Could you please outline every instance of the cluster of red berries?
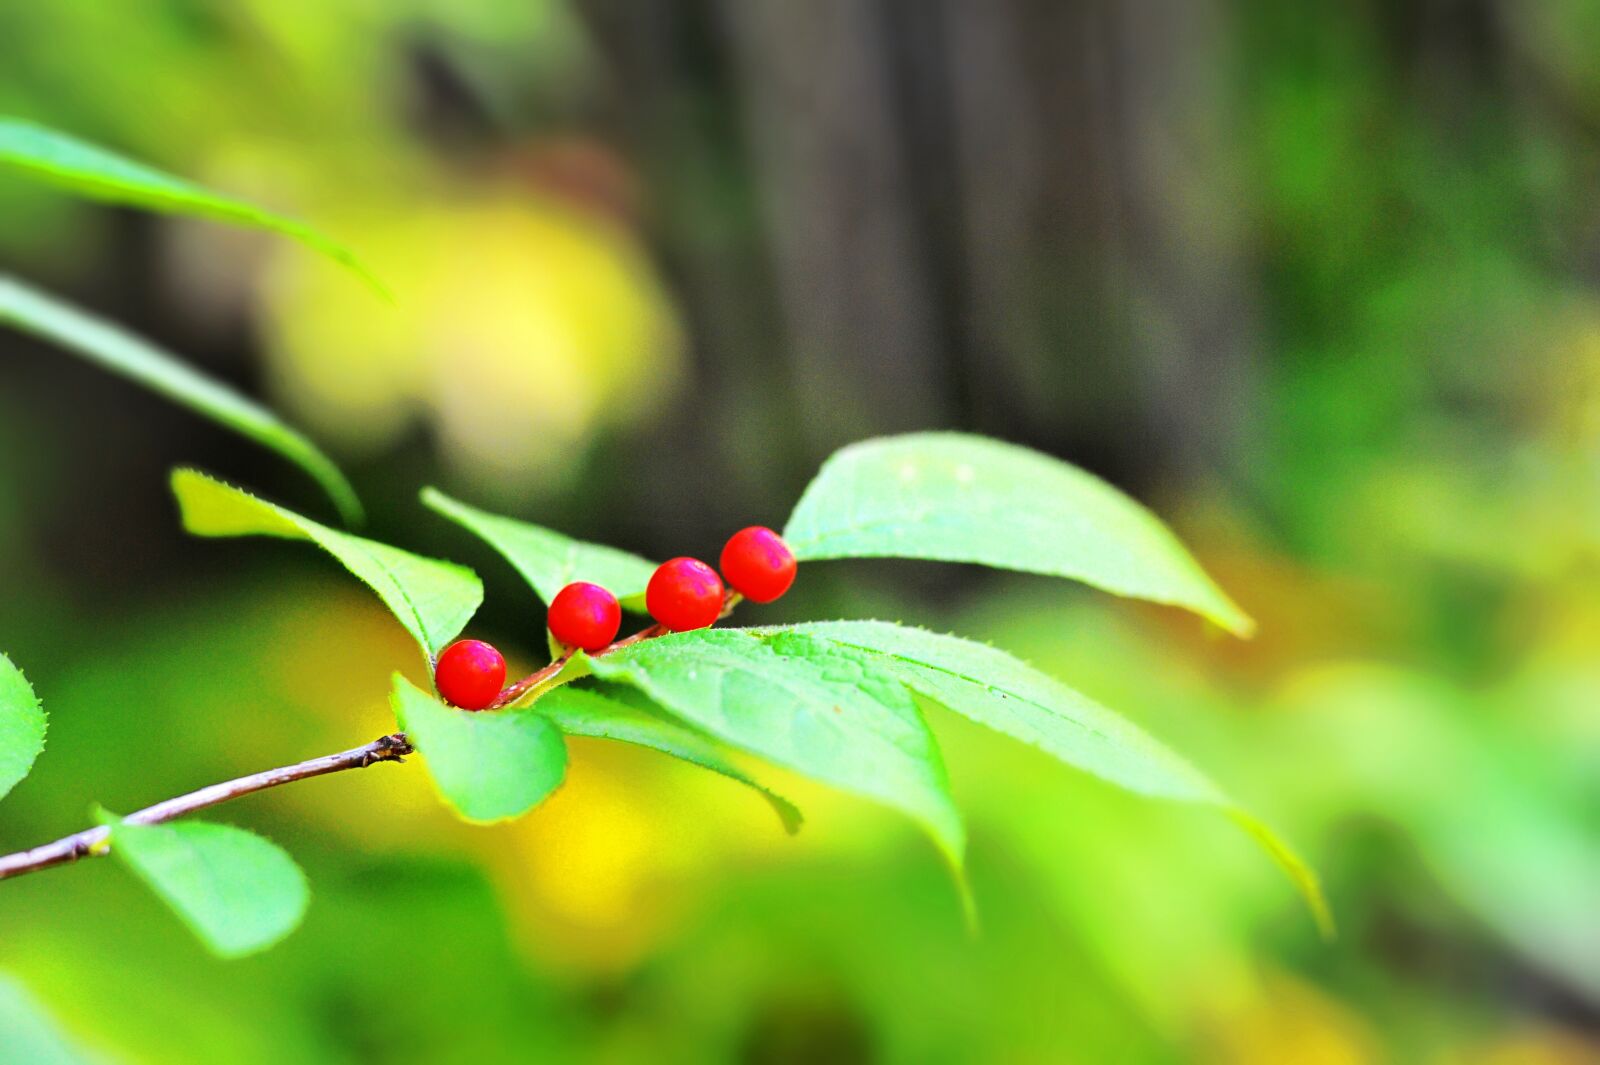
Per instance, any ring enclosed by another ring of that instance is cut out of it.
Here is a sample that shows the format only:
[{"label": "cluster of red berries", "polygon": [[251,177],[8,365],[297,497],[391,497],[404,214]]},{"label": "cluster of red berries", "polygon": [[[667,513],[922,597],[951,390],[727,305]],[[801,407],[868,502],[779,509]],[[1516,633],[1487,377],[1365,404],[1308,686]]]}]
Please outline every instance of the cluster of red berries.
[{"label": "cluster of red berries", "polygon": [[[726,600],[725,583],[740,595],[757,603],[770,603],[783,595],[792,585],[798,565],[794,555],[778,534],[765,527],[751,526],[730,537],[720,556],[721,575],[703,561],[684,556],[660,564],[646,585],[646,610],[664,630],[682,632],[711,626],[722,613]],[[621,607],[615,595],[599,585],[581,581],[566,585],[551,601],[546,622],[552,637],[561,645],[594,653],[608,647],[616,638],[621,622]],[[480,640],[461,640],[443,650],[436,665],[435,684],[443,699],[462,709],[479,710],[491,706],[505,686],[506,661],[494,646]]]}]

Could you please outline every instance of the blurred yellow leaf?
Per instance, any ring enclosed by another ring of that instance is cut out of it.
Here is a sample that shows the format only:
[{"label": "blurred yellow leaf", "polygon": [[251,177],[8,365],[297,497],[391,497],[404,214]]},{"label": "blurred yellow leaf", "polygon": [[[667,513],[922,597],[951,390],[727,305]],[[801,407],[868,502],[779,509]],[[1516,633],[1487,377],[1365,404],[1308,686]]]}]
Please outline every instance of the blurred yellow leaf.
[{"label": "blurred yellow leaf", "polygon": [[396,193],[391,203],[365,203],[349,217],[329,214],[353,238],[369,243],[373,257],[393,278],[399,306],[393,313],[360,306],[327,273],[278,255],[264,309],[275,385],[298,414],[351,451],[378,452],[419,422],[432,427],[450,463],[507,492],[554,480],[597,432],[647,416],[670,398],[681,347],[678,324],[636,241],[617,225],[526,190],[502,189],[477,197],[454,190],[448,197]]}]

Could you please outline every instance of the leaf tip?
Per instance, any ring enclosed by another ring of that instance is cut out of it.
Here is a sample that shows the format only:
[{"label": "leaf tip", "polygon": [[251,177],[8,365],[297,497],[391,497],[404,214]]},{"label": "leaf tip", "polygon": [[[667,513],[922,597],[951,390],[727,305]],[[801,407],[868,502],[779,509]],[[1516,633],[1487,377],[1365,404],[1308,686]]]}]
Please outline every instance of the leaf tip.
[{"label": "leaf tip", "polygon": [[460,523],[463,514],[467,509],[466,505],[433,485],[429,485],[419,490],[418,497],[423,506],[446,519]]},{"label": "leaf tip", "polygon": [[962,915],[963,926],[969,938],[976,939],[981,935],[981,921],[974,893],[964,868],[955,868],[953,872],[954,880]]},{"label": "leaf tip", "polygon": [[792,837],[798,835],[804,823],[804,817],[800,810],[792,803],[787,800],[768,792],[768,800],[778,816],[786,834]]},{"label": "leaf tip", "polygon": [[340,472],[335,480],[326,480],[322,482],[334,505],[342,524],[349,529],[360,529],[366,524],[366,514],[365,509],[353,487]]},{"label": "leaf tip", "polygon": [[1332,911],[1317,875],[1305,861],[1267,825],[1252,814],[1240,807],[1229,807],[1226,812],[1240,827],[1263,847],[1293,883],[1310,911],[1320,937],[1325,942],[1333,942],[1337,937],[1337,927]]},{"label": "leaf tip", "polygon": [[398,300],[393,290],[365,265],[352,260],[348,265],[355,271],[382,302],[391,308],[398,307]]},{"label": "leaf tip", "polygon": [[1213,623],[1236,638],[1248,640],[1254,637],[1258,629],[1258,623],[1230,598],[1220,593],[1222,603],[1207,615]]}]

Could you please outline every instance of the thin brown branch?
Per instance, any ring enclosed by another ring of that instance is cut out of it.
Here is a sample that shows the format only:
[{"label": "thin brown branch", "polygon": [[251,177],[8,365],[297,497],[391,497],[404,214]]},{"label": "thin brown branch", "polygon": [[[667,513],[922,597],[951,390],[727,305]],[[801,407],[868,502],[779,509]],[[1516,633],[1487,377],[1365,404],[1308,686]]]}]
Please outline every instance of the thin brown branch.
[{"label": "thin brown branch", "polygon": [[[129,823],[147,825],[165,822],[249,794],[327,774],[366,767],[378,762],[401,762],[414,750],[404,733],[395,733],[356,748],[216,784],[149,806],[124,818]],[[1,880],[108,853],[110,829],[98,825],[52,842],[0,857]],[[559,675],[574,653],[570,651],[504,690],[490,708],[500,708],[510,705],[533,689]],[[599,656],[666,633],[661,625],[651,625],[594,653]],[[719,619],[727,617],[740,600],[737,593],[727,593]]]},{"label": "thin brown branch", "polygon": [[[552,662],[504,689],[486,709],[500,709],[514,704],[534,689],[558,676],[576,652],[572,649],[568,649]],[[652,624],[626,637],[617,640],[589,656],[598,657],[657,636],[667,634],[669,630],[659,624]],[[742,600],[742,596],[732,591],[725,593],[722,607],[717,620],[725,619]]]},{"label": "thin brown branch", "polygon": [[[293,782],[351,769],[363,768],[378,762],[401,762],[413,749],[404,734],[386,735],[364,746],[216,784],[153,805],[128,816],[125,821],[146,825],[162,823],[243,796]],[[0,880],[107,853],[108,828],[101,825],[28,850],[0,857]]]},{"label": "thin brown branch", "polygon": [[[553,661],[504,689],[485,710],[497,710],[512,706],[542,686],[555,680],[577,652],[573,649],[568,649]],[[665,633],[666,629],[657,624],[653,624],[592,653],[589,657],[599,657],[619,649]]]},{"label": "thin brown branch", "polygon": [[619,639],[596,653],[593,657],[598,657],[657,636],[667,634],[668,630],[664,626],[657,624],[653,624],[627,637]]},{"label": "thin brown branch", "polygon": [[486,709],[490,710],[501,709],[515,702],[533,688],[560,673],[575,652],[568,650],[548,664],[502,690]]}]

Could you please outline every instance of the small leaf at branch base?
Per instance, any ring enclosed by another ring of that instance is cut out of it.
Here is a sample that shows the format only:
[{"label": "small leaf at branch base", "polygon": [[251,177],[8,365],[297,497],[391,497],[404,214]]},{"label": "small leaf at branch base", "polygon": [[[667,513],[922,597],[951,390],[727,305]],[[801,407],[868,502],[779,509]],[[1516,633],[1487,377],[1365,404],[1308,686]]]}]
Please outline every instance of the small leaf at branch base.
[{"label": "small leaf at branch base", "polygon": [[174,356],[117,327],[0,274],[0,321],[71,351],[109,371],[132,380],[281,454],[313,477],[334,502],[346,524],[358,524],[362,518],[362,507],[351,485],[334,463],[306,437],[278,419],[275,414],[229,387],[203,375]]},{"label": "small leaf at branch base", "polygon": [[1043,750],[1067,764],[1145,796],[1215,806],[1246,830],[1284,870],[1306,901],[1324,935],[1331,934],[1332,920],[1318,881],[1304,862],[1260,821],[1232,801],[1204,774],[1131,722],[1001,650],[969,640],[880,621],[837,621],[803,624],[771,631],[804,633],[879,655],[923,696],[978,723]]},{"label": "small leaf at branch base", "polygon": [[0,799],[25,777],[44,747],[48,719],[35,694],[20,670],[4,654],[0,652]]},{"label": "small leaf at branch base", "polygon": [[0,162],[16,166],[34,177],[96,200],[167,213],[189,215],[283,233],[318,251],[352,271],[384,299],[393,300],[386,286],[348,249],[306,223],[259,208],[247,202],[211,191],[191,182],[121,156],[58,131],[19,120],[0,118]]},{"label": "small leaf at branch base", "polygon": [[480,537],[507,558],[547,605],[564,586],[575,581],[584,581],[603,586],[620,600],[623,608],[643,613],[643,592],[657,564],[615,548],[576,540],[543,527],[482,511],[428,487],[421,495],[424,504]]},{"label": "small leaf at branch base", "polygon": [[326,527],[191,469],[174,470],[171,485],[179,503],[185,528],[196,535],[214,537],[261,535],[313,541],[336,557],[348,570],[371,587],[418,642],[429,661],[462,630],[482,600],[482,585],[472,571],[450,562],[425,557]]},{"label": "small leaf at branch base", "polygon": [[1216,586],[1172,533],[1147,509],[1106,483],[1073,466],[1032,450],[981,437],[954,433],[920,433],[869,440],[846,447],[829,458],[798,503],[782,535],[799,559],[894,557],[970,563],[1076,579],[1117,594],[1186,607],[1243,637],[1253,630],[1253,621]]},{"label": "small leaf at branch base", "polygon": [[588,660],[594,675],[635,687],[668,711],[721,741],[821,781],[901,810],[927,830],[956,874],[966,904],[963,869],[964,827],[953,802],[938,746],[900,677],[870,654],[800,633],[710,629],[653,638]]},{"label": "small leaf at branch base", "polygon": [[442,797],[466,820],[484,824],[519,817],[549,796],[560,785],[566,769],[566,750],[560,731],[532,708],[469,712],[451,708],[396,674],[392,702],[399,725],[413,746],[420,752]]},{"label": "small leaf at branch base", "polygon": [[734,765],[715,744],[702,735],[654,711],[637,691],[613,685],[582,689],[569,685],[547,692],[534,705],[539,713],[566,734],[625,742],[658,751],[743,783],[761,794],[774,809],[787,832],[795,834],[804,820],[792,802],[773,792]]},{"label": "small leaf at branch base", "polygon": [[288,854],[272,842],[240,828],[208,822],[189,821],[154,825],[133,825],[101,810],[97,819],[110,829],[111,852],[161,897],[210,949],[222,957],[236,957],[259,951],[279,941],[299,924],[309,903],[309,891],[303,872]]}]

